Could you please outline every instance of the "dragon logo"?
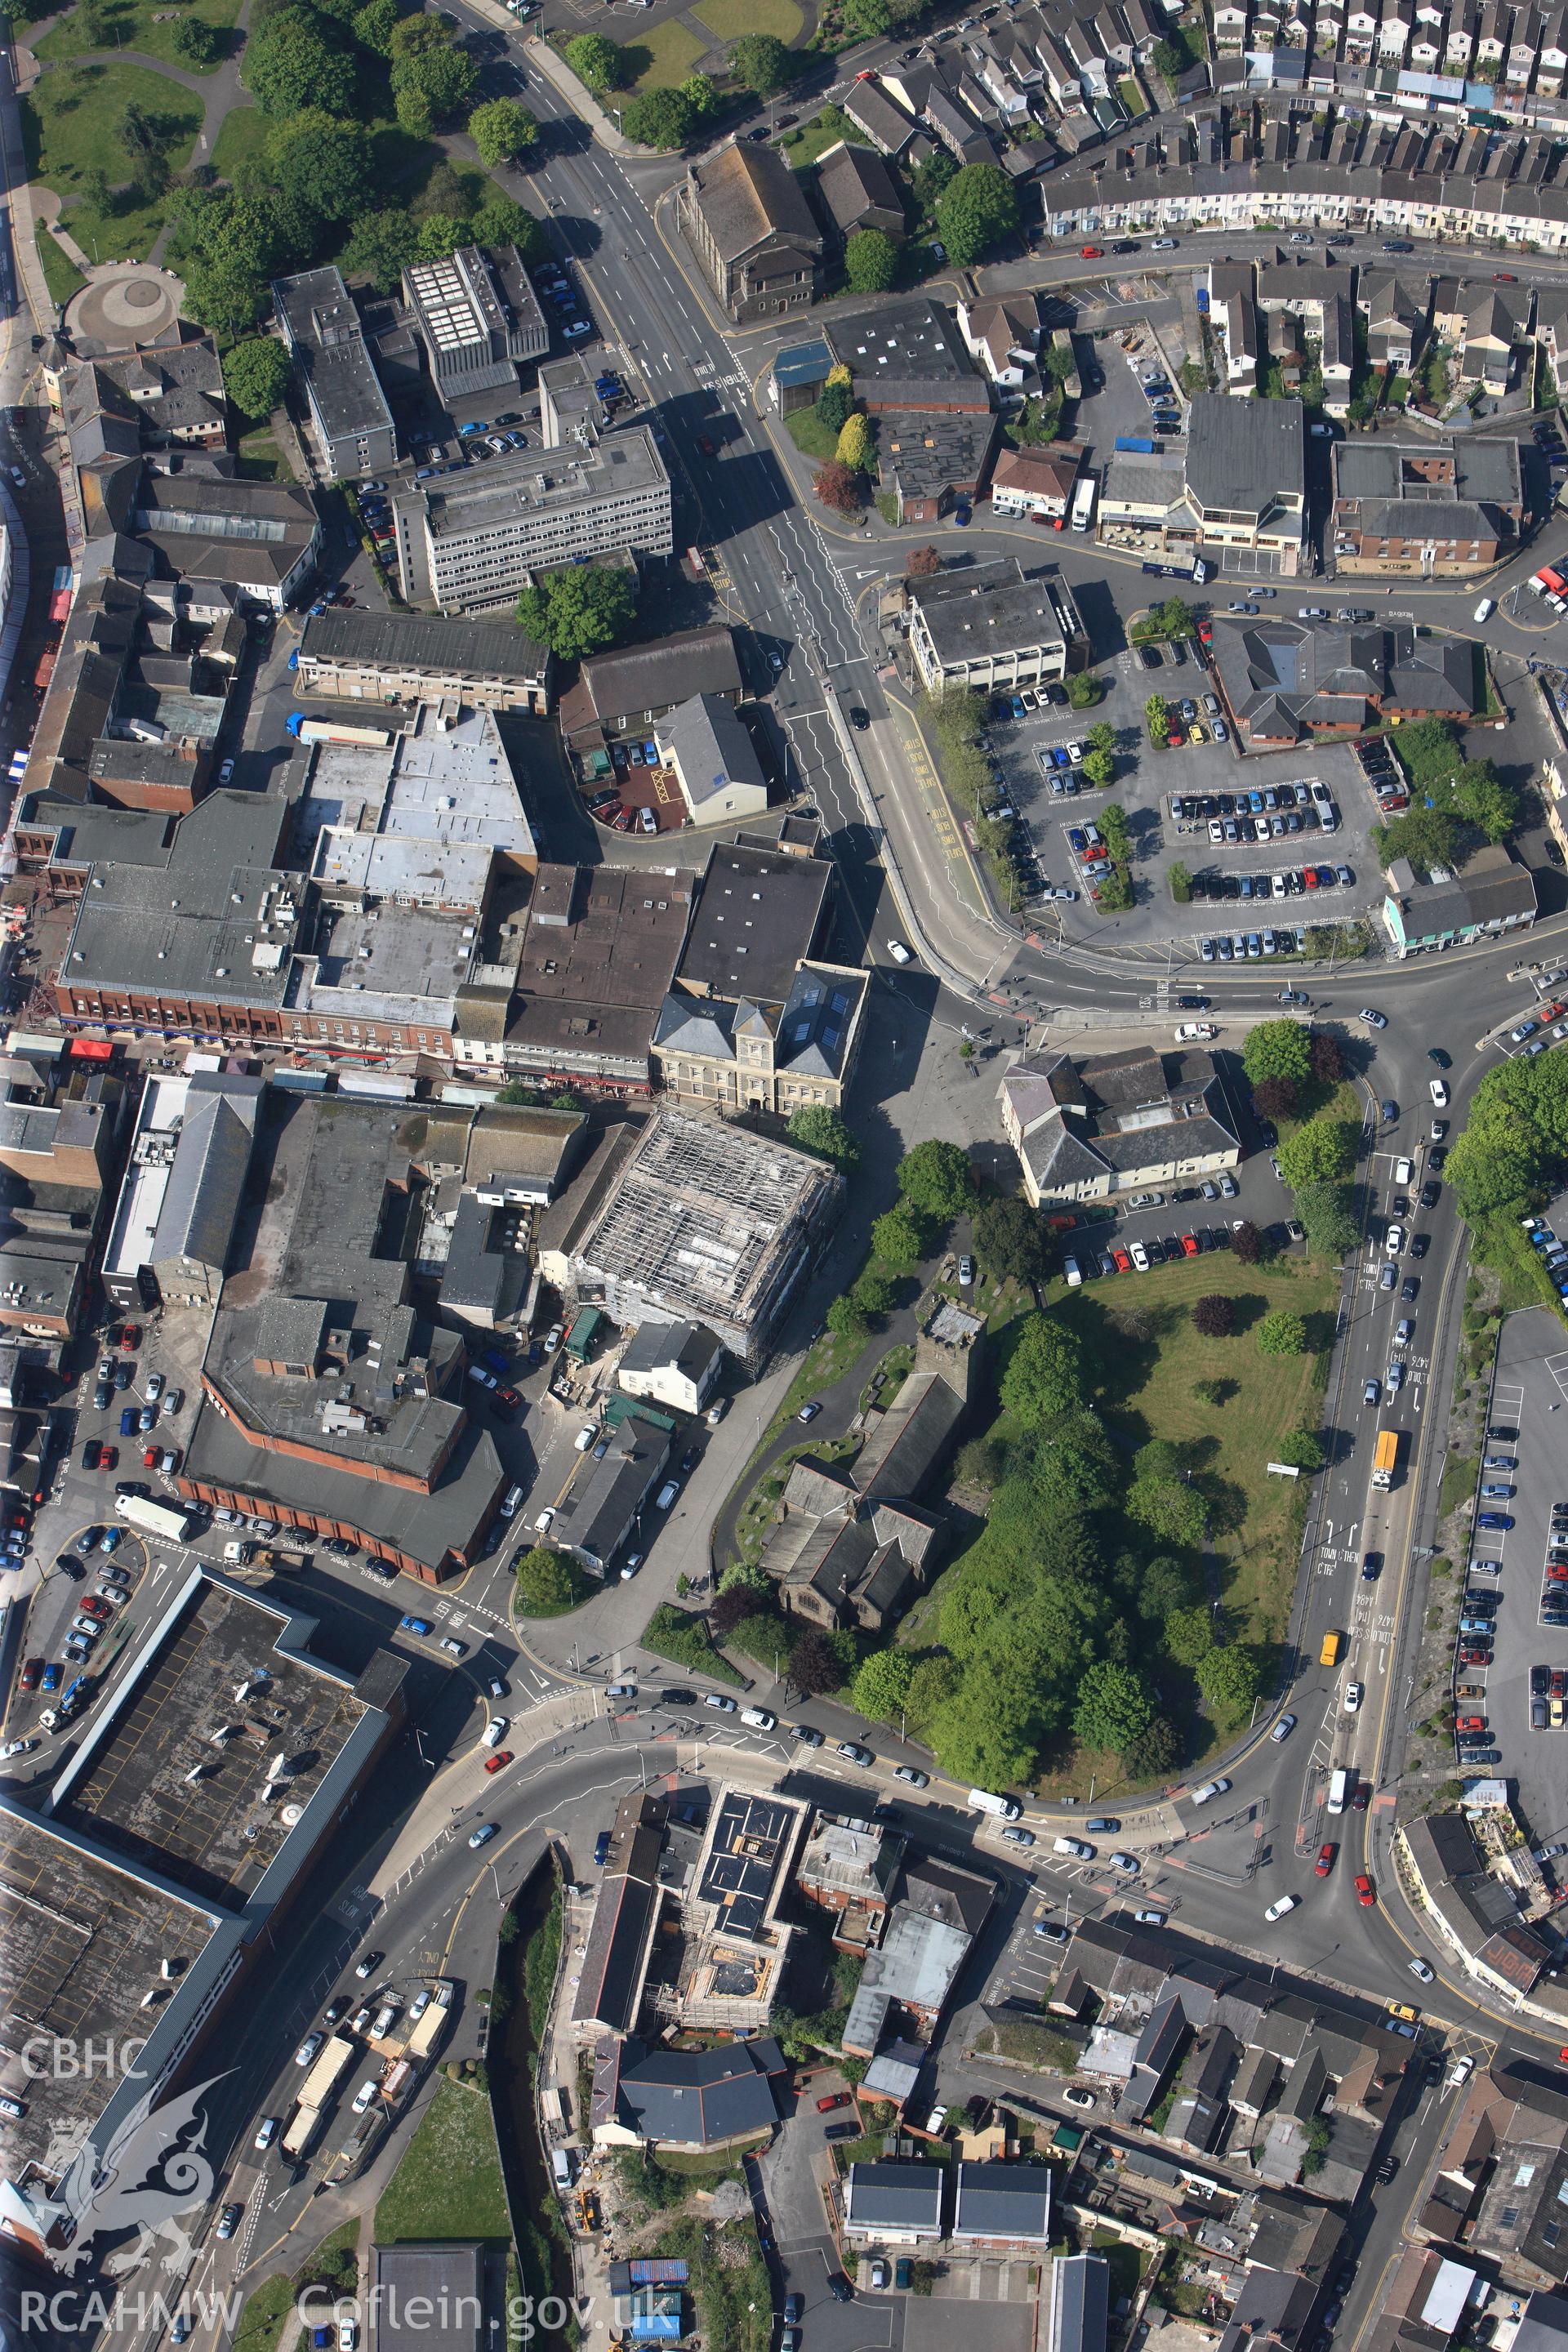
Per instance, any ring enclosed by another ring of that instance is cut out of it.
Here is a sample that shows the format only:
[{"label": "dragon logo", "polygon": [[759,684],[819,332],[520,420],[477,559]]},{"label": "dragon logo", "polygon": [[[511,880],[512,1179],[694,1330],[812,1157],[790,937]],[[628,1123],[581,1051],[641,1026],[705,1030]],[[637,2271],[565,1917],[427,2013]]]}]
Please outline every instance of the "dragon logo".
[{"label": "dragon logo", "polygon": [[63,2267],[73,2272],[90,2258],[95,2241],[134,2228],[136,2238],[103,2265],[108,2275],[123,2276],[152,2261],[161,2237],[166,2247],[161,2266],[165,2273],[184,2272],[195,2255],[193,2238],[176,2217],[209,2200],[214,2188],[214,2169],[205,2152],[206,2119],[201,2104],[219,2075],[153,2109],[151,2091],[140,2099],[102,2151],[92,2137],[78,2147],[59,2182],[54,2202],[75,2227],[70,2244],[60,2258]]}]

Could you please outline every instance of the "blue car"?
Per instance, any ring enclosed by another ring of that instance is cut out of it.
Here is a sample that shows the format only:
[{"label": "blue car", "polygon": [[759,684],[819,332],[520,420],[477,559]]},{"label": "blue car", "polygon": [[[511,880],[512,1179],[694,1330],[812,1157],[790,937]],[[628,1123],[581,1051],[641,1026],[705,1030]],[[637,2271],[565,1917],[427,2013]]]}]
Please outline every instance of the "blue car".
[{"label": "blue car", "polygon": [[1026,706],[1021,697],[1015,695],[1009,698],[1010,709],[1013,716],[1021,719],[1026,715]]},{"label": "blue car", "polygon": [[434,1629],[430,1622],[411,1614],[404,1614],[399,1621],[399,1629],[422,1637],[428,1636]]},{"label": "blue car", "polygon": [[120,1419],[120,1434],[123,1437],[130,1437],[135,1433],[137,1425],[138,1409],[132,1406],[122,1409]]},{"label": "blue car", "polygon": [[1068,830],[1069,843],[1074,851],[1080,855],[1088,848],[1087,838],[1081,828],[1073,827]]},{"label": "blue car", "polygon": [[1064,769],[1070,767],[1070,757],[1065,746],[1058,745],[1050,748],[1050,757],[1054,767]]},{"label": "blue car", "polygon": [[650,739],[644,743],[645,763],[650,767],[656,767],[660,763],[657,742]]},{"label": "blue car", "polygon": [[607,1829],[604,1829],[599,1832],[596,1839],[594,1855],[595,1866],[602,1868],[606,1861],[610,1846],[611,1832]]},{"label": "blue car", "polygon": [[1513,1528],[1513,1519],[1510,1515],[1492,1511],[1484,1511],[1478,1514],[1476,1524],[1478,1528],[1489,1531],[1504,1531]]}]

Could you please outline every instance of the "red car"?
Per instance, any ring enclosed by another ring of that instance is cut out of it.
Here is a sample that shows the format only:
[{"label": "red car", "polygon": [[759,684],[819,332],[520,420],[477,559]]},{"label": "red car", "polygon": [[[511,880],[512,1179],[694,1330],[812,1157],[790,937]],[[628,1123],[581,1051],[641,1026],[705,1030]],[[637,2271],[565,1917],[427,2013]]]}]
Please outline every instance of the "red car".
[{"label": "red car", "polygon": [[1181,748],[1184,743],[1186,739],[1182,731],[1174,730],[1168,732],[1166,740],[1168,748]]},{"label": "red car", "polygon": [[1363,1874],[1358,1874],[1353,1880],[1359,1904],[1365,1908],[1375,1905],[1375,1894],[1370,1878]]},{"label": "red car", "polygon": [[819,2098],[816,2103],[819,2113],[828,2113],[847,2105],[850,2103],[850,2095],[847,2092],[840,2092]]},{"label": "red car", "polygon": [[521,1402],[520,1392],[510,1388],[501,1388],[497,1391],[494,1401],[496,1406],[510,1412],[517,1411]]},{"label": "red car", "polygon": [[1552,1560],[1547,1563],[1545,1573],[1548,1581],[1555,1581],[1568,1580],[1568,1563]]},{"label": "red car", "polygon": [[122,1351],[129,1353],[133,1352],[139,1348],[142,1335],[141,1328],[135,1324],[127,1322],[122,1328],[120,1338],[120,1346]]},{"label": "red car", "polygon": [[81,1599],[79,1604],[82,1613],[100,1621],[107,1621],[111,1613],[108,1604],[93,1596],[88,1596]]},{"label": "red car", "polygon": [[1119,1245],[1113,1248],[1111,1254],[1118,1271],[1124,1272],[1131,1270],[1131,1260],[1129,1253]]},{"label": "red car", "polygon": [[1182,1248],[1185,1256],[1194,1257],[1199,1255],[1199,1246],[1194,1234],[1188,1232],[1181,1236]]},{"label": "red car", "polygon": [[1102,248],[1093,245],[1087,245],[1080,248],[1080,257],[1087,259],[1104,257]]},{"label": "red car", "polygon": [[702,454],[710,457],[715,456],[715,448],[711,438],[706,435],[700,435],[698,439],[698,446]]},{"label": "red car", "polygon": [[1568,1697],[1568,1669],[1553,1669],[1551,1675],[1551,1695],[1559,1697]]},{"label": "red car", "polygon": [[1459,1652],[1460,1663],[1468,1666],[1489,1666],[1492,1662],[1492,1653],[1490,1649],[1465,1648]]},{"label": "red car", "polygon": [[143,1466],[152,1467],[155,1465],[159,1457],[160,1448],[155,1445],[149,1445],[143,1450],[142,1460]]},{"label": "red car", "polygon": [[1212,623],[1206,620],[1199,620],[1198,632],[1200,642],[1206,646],[1212,643],[1213,631]]},{"label": "red car", "polygon": [[493,1775],[510,1763],[514,1759],[512,1751],[500,1750],[486,1759],[484,1769],[489,1774]]},{"label": "red car", "polygon": [[1484,1717],[1474,1714],[1457,1717],[1456,1727],[1459,1731],[1473,1730],[1483,1730],[1486,1727],[1486,1720]]},{"label": "red car", "polygon": [[1317,874],[1315,868],[1309,865],[1302,869],[1302,878],[1306,890],[1314,890],[1319,887]]},{"label": "red car", "polygon": [[118,1465],[118,1448],[112,1445],[104,1445],[100,1447],[98,1467],[101,1472],[112,1472]]},{"label": "red car", "polygon": [[43,1660],[37,1656],[26,1660],[21,1671],[20,1686],[25,1693],[37,1690],[42,1673]]},{"label": "red car", "polygon": [[1315,1874],[1321,1877],[1329,1876],[1337,1854],[1337,1845],[1331,1842],[1327,1842],[1321,1848],[1315,1863]]}]

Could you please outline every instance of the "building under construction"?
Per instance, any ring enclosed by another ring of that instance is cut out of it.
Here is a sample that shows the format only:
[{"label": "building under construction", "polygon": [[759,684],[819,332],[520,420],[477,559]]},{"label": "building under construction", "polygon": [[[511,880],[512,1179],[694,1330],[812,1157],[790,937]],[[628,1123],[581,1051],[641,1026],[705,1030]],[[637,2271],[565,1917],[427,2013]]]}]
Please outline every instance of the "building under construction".
[{"label": "building under construction", "polygon": [[605,1200],[568,1258],[568,1283],[574,1302],[599,1305],[623,1328],[691,1318],[713,1331],[730,1351],[753,1369],[766,1358],[781,1320],[820,1243],[839,1214],[845,1189],[838,1174],[823,1161],[733,1125],[668,1112],[650,1118],[637,1145],[613,1174]]}]

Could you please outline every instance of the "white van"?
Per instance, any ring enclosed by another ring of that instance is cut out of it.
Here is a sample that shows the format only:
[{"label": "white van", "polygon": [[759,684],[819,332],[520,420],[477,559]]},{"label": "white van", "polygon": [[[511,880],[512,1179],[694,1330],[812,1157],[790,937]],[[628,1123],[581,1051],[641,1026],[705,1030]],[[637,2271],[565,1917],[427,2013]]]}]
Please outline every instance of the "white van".
[{"label": "white van", "polygon": [[1489,597],[1483,597],[1475,609],[1474,619],[1477,624],[1483,624],[1489,618],[1496,608],[1495,600]]},{"label": "white van", "polygon": [[741,1710],[741,1721],[750,1727],[769,1732],[776,1728],[777,1717],[766,1709],[756,1707],[748,1707]]},{"label": "white van", "polygon": [[1063,1269],[1068,1286],[1071,1287],[1081,1286],[1083,1280],[1083,1276],[1078,1261],[1073,1255],[1066,1255],[1063,1261]]},{"label": "white van", "polygon": [[1232,1783],[1228,1778],[1222,1777],[1194,1790],[1192,1800],[1194,1805],[1201,1806],[1210,1801],[1215,1797],[1229,1790]]},{"label": "white van", "polygon": [[1016,1822],[1021,1814],[1021,1807],[1015,1800],[977,1789],[972,1789],[968,1793],[967,1803],[972,1808],[1008,1822]]},{"label": "white van", "polygon": [[1349,1769],[1342,1768],[1333,1772],[1331,1779],[1327,1804],[1328,1812],[1332,1816],[1344,1813],[1351,1793],[1352,1776]]},{"label": "white van", "polygon": [[509,1520],[514,1516],[523,1498],[523,1487],[517,1483],[509,1488],[500,1507],[500,1515]]},{"label": "white van", "polygon": [[574,2178],[573,2151],[557,2147],[552,2152],[552,2168],[555,2187],[563,2192],[569,2191],[573,2186]]},{"label": "white van", "polygon": [[1052,1852],[1058,1855],[1086,1860],[1092,1859],[1094,1855],[1094,1848],[1085,1842],[1068,1837],[1059,1836],[1053,1840]]},{"label": "white van", "polygon": [[661,1487],[656,1498],[656,1507],[666,1512],[671,1508],[677,1498],[679,1490],[677,1481],[668,1481]]}]

